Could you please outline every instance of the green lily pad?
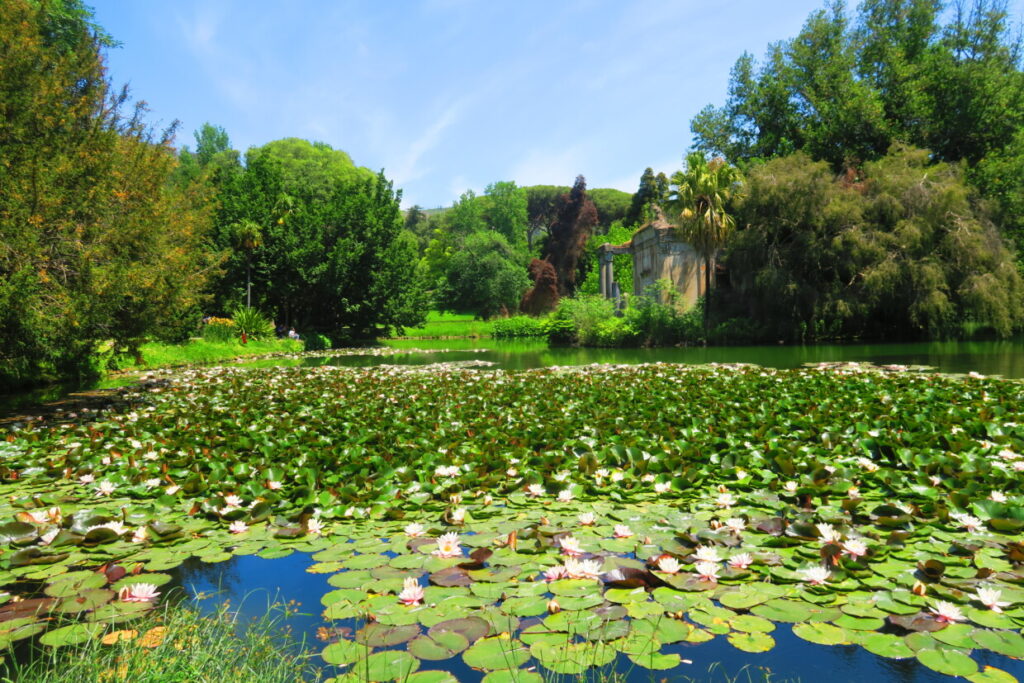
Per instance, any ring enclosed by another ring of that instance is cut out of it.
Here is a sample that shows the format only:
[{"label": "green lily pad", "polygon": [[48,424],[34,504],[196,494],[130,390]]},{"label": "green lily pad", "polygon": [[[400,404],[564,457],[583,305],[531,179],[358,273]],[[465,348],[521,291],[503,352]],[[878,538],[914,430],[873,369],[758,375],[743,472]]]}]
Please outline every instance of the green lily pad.
[{"label": "green lily pad", "polygon": [[404,681],[419,668],[421,662],[408,652],[401,650],[387,650],[370,655],[366,660],[365,664],[361,664],[357,667],[356,672],[370,681],[376,682],[393,681]]},{"label": "green lily pad", "polygon": [[824,645],[836,645],[850,643],[850,637],[844,629],[835,626],[827,623],[817,622],[795,624],[792,628],[793,633],[802,639],[814,643]]},{"label": "green lily pad", "polygon": [[341,640],[327,646],[322,652],[321,656],[327,663],[339,666],[347,665],[355,662],[364,660],[369,656],[371,649],[364,645],[350,640]]},{"label": "green lily pad", "polygon": [[421,660],[445,660],[450,658],[469,647],[469,642],[466,637],[453,631],[442,631],[433,637],[425,636],[419,636],[408,643],[408,651]]},{"label": "green lily pad", "polygon": [[526,663],[530,658],[530,650],[517,640],[499,636],[486,638],[479,640],[463,653],[463,660],[469,667],[480,670],[492,670],[515,669]]},{"label": "green lily pad", "polygon": [[730,633],[727,637],[728,641],[736,648],[744,652],[757,653],[766,652],[772,649],[775,645],[775,641],[773,637],[764,632],[750,632],[748,633]]},{"label": "green lily pad", "polygon": [[932,649],[925,649],[917,652],[915,657],[926,667],[943,674],[953,676],[970,676],[978,671],[978,664],[970,657],[954,650]]},{"label": "green lily pad", "polygon": [[42,644],[53,647],[59,647],[84,643],[98,636],[104,629],[103,625],[88,623],[77,623],[50,630],[43,634],[38,641]]},{"label": "green lily pad", "polygon": [[878,633],[869,633],[859,640],[860,645],[874,654],[891,659],[903,659],[914,657],[915,653],[906,643],[902,637],[890,634]]},{"label": "green lily pad", "polygon": [[[1016,659],[1024,659],[1024,636],[1015,631],[1002,631],[978,630],[973,632],[973,647],[980,647]],[[934,635],[938,638],[938,633]]]},{"label": "green lily pad", "polygon": [[416,624],[410,624],[394,626],[371,622],[355,633],[355,640],[360,643],[372,648],[377,647],[389,647],[411,640],[420,634],[420,627]]}]

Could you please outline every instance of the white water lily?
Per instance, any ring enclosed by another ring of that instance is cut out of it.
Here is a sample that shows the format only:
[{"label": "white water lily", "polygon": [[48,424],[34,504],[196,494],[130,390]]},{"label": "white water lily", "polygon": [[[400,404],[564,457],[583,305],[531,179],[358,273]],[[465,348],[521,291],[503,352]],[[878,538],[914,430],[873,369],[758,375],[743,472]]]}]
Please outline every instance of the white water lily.
[{"label": "white water lily", "polygon": [[854,558],[857,558],[865,556],[867,552],[867,545],[862,541],[858,539],[848,539],[841,544],[842,551]]},{"label": "white water lily", "polygon": [[671,483],[667,482],[655,482],[654,487],[655,492],[659,494],[663,494],[669,492],[671,489]]},{"label": "white water lily", "polygon": [[225,505],[227,509],[231,509],[240,508],[243,504],[243,499],[239,496],[233,494],[224,496]]},{"label": "white water lily", "polygon": [[121,601],[126,602],[155,602],[160,594],[155,584],[147,583],[132,583],[120,590],[118,596]]},{"label": "white water lily", "polygon": [[538,497],[543,496],[546,492],[543,486],[536,484],[529,484],[526,489],[527,495],[531,497]]},{"label": "white water lily", "polygon": [[712,546],[696,546],[694,554],[695,558],[699,561],[710,562],[716,563],[722,561],[718,549]]},{"label": "white water lily", "polygon": [[798,482],[790,480],[792,481],[787,481],[784,485],[785,490],[790,493],[794,493],[798,488]]},{"label": "white water lily", "polygon": [[449,478],[458,476],[460,470],[458,466],[451,465],[453,466],[438,466],[435,470],[435,475],[439,477],[445,477]]},{"label": "white water lily", "polygon": [[863,469],[868,472],[875,472],[880,468],[877,464],[871,460],[865,457],[859,457],[857,460],[857,464]]},{"label": "white water lily", "polygon": [[314,535],[320,535],[325,534],[326,526],[318,517],[311,517],[307,522],[307,532]]},{"label": "white water lily", "polygon": [[820,536],[821,543],[839,543],[842,539],[842,534],[829,523],[818,523],[816,527]]},{"label": "white water lily", "polygon": [[719,569],[719,565],[715,563],[702,561],[695,564],[695,571],[701,578],[707,581],[716,582],[718,578]]},{"label": "white water lily", "polygon": [[930,610],[936,620],[948,623],[966,621],[966,618],[958,606],[946,601],[937,601],[935,605]]},{"label": "white water lily", "polygon": [[992,491],[989,495],[989,500],[999,503],[1007,503],[1007,497],[1005,493],[1001,491]]},{"label": "white water lily", "polygon": [[413,522],[404,527],[404,533],[411,538],[418,537],[424,535],[426,530],[422,524]]},{"label": "white water lily", "polygon": [[675,558],[666,555],[659,558],[657,562],[657,566],[658,570],[667,574],[675,574],[679,572],[681,568],[679,561]]},{"label": "white water lily", "polygon": [[436,540],[437,548],[431,554],[443,558],[461,557],[463,554],[459,541],[459,534],[452,532],[443,535]]},{"label": "white water lily", "polygon": [[109,496],[113,493],[117,486],[111,482],[104,480],[99,483],[97,487],[97,495],[102,496]]},{"label": "white water lily", "polygon": [[957,522],[969,532],[973,532],[984,526],[984,522],[980,519],[971,515],[963,513],[951,513],[949,516]]},{"label": "white water lily", "polygon": [[144,481],[143,484],[147,489],[152,489],[160,486],[162,481],[158,478],[151,478]]},{"label": "white water lily", "polygon": [[580,513],[577,518],[580,524],[584,526],[593,526],[596,522],[596,514],[593,512],[586,512],[584,513]]},{"label": "white water lily", "polygon": [[753,557],[748,551],[734,555],[729,558],[727,563],[730,568],[742,570],[748,568],[753,562]]},{"label": "white water lily", "polygon": [[180,491],[181,487],[178,485],[173,485],[166,487],[165,492],[168,495],[174,495]]},{"label": "white water lily", "polygon": [[827,568],[819,566],[814,566],[801,569],[800,572],[804,581],[811,585],[823,585],[830,578],[831,573]]},{"label": "white water lily", "polygon": [[242,520],[237,520],[232,522],[229,526],[229,532],[235,534],[246,533],[249,529],[248,525]]},{"label": "white water lily", "polygon": [[421,603],[424,598],[424,590],[416,577],[406,577],[403,582],[403,590],[398,594],[398,598],[401,603],[407,605],[416,605]]},{"label": "white water lily", "polygon": [[987,587],[978,587],[975,597],[979,602],[994,612],[1001,613],[1003,608],[1012,604],[1006,601],[1000,601],[1001,594],[1000,590]]},{"label": "white water lily", "polygon": [[574,579],[591,579],[595,580],[599,578],[601,573],[602,564],[600,560],[580,560],[573,557],[567,557],[564,563],[564,569],[567,578]]},{"label": "white water lily", "polygon": [[615,538],[628,538],[634,535],[634,533],[629,526],[620,524],[614,526],[613,534]]},{"label": "white water lily", "polygon": [[266,483],[266,487],[271,490],[278,490],[282,488],[282,483],[278,481],[274,480],[268,480]]},{"label": "white water lily", "polygon": [[84,474],[79,477],[79,481],[81,484],[85,484],[94,483],[95,479],[94,475],[90,474]]},{"label": "white water lily", "polygon": [[724,525],[729,532],[737,536],[742,533],[746,526],[745,520],[741,518],[729,518],[725,521]]},{"label": "white water lily", "polygon": [[450,517],[453,524],[463,524],[467,513],[467,509],[459,507],[461,508],[456,508],[451,511]]},{"label": "white water lily", "polygon": [[559,544],[562,554],[574,557],[580,557],[584,552],[580,544],[579,540],[572,536],[568,535],[561,538]]},{"label": "white water lily", "polygon": [[734,496],[730,493],[722,493],[716,498],[715,503],[717,507],[724,508],[729,508],[733,506],[738,502]]},{"label": "white water lily", "polygon": [[558,493],[557,498],[557,502],[567,503],[573,500],[574,496],[573,492],[569,489],[564,489]]}]

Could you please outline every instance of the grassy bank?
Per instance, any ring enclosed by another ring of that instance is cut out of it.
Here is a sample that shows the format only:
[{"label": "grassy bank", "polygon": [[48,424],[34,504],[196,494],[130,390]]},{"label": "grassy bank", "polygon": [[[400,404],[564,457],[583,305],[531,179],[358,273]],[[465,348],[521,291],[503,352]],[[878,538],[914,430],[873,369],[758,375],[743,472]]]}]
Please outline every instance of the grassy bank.
[{"label": "grassy bank", "polygon": [[406,328],[403,334],[394,338],[438,338],[461,337],[487,337],[492,335],[492,322],[475,319],[472,315],[447,313],[432,311],[427,316],[426,323],[422,326],[414,328]]},{"label": "grassy bank", "polygon": [[320,675],[309,656],[286,630],[284,607],[274,606],[258,619],[241,624],[237,613],[224,603],[211,615],[202,615],[194,602],[167,606],[141,620],[111,627],[80,645],[55,648],[41,646],[27,655],[11,656],[1,669],[0,680],[4,683],[110,683],[120,681],[139,683],[168,683],[238,681],[248,680],[263,683],[289,683],[320,680]]},{"label": "grassy bank", "polygon": [[193,339],[184,344],[173,344],[157,342],[146,343],[141,348],[141,355],[144,362],[140,365],[133,363],[120,367],[124,370],[138,370],[189,364],[216,362],[240,357],[276,353],[291,353],[303,351],[304,347],[303,341],[287,339],[273,339],[262,341],[251,340],[244,344],[239,341],[215,342],[202,339]]}]

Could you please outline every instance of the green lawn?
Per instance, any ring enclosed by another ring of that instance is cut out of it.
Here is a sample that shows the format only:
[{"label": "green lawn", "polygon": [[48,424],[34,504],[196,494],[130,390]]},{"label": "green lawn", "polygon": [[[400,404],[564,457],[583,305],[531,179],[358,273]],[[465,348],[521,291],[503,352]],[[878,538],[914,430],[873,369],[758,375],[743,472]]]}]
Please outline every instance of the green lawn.
[{"label": "green lawn", "polygon": [[124,369],[141,369],[199,363],[206,363],[232,359],[237,357],[277,353],[291,353],[303,351],[303,342],[289,339],[274,339],[262,341],[251,340],[244,345],[238,341],[216,343],[200,339],[194,339],[184,344],[174,344],[151,342],[143,345],[141,349],[144,364],[128,366]]},{"label": "green lawn", "polygon": [[403,334],[395,336],[398,338],[435,338],[458,337],[487,337],[492,335],[492,322],[475,319],[472,315],[464,314],[443,313],[436,311],[432,311],[428,314],[426,323],[421,327],[405,329]]}]

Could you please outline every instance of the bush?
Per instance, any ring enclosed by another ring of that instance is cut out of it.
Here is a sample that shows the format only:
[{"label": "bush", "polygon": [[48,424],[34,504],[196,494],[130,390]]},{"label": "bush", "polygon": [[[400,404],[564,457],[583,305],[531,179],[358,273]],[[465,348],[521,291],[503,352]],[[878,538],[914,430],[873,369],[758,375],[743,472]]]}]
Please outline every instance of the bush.
[{"label": "bush", "polygon": [[539,337],[546,337],[550,333],[545,320],[528,316],[516,316],[493,321],[492,332],[493,337],[501,339]]},{"label": "bush", "polygon": [[317,333],[310,333],[303,339],[305,351],[318,351],[333,348],[332,340],[327,336]]},{"label": "bush", "polygon": [[250,338],[260,340],[273,338],[275,334],[273,323],[259,311],[252,307],[241,306],[233,311],[232,317],[239,335],[244,334]]},{"label": "bush", "polygon": [[227,318],[212,317],[207,319],[202,329],[202,338],[207,341],[215,343],[223,343],[231,341],[238,337],[239,331],[233,319]]},{"label": "bush", "polygon": [[637,331],[643,343],[653,345],[668,345],[703,341],[703,299],[699,300],[697,305],[684,311],[680,293],[666,280],[660,280],[645,290],[645,296],[633,298],[625,317]]},{"label": "bush", "polygon": [[[600,324],[615,318],[615,303],[598,295],[584,295],[571,298],[562,299],[550,318],[554,328],[549,332],[549,339],[560,342],[577,343],[585,346],[608,345],[607,341],[611,338],[620,335],[607,323],[603,330],[599,331]],[[569,329],[574,330],[569,339]]]}]

